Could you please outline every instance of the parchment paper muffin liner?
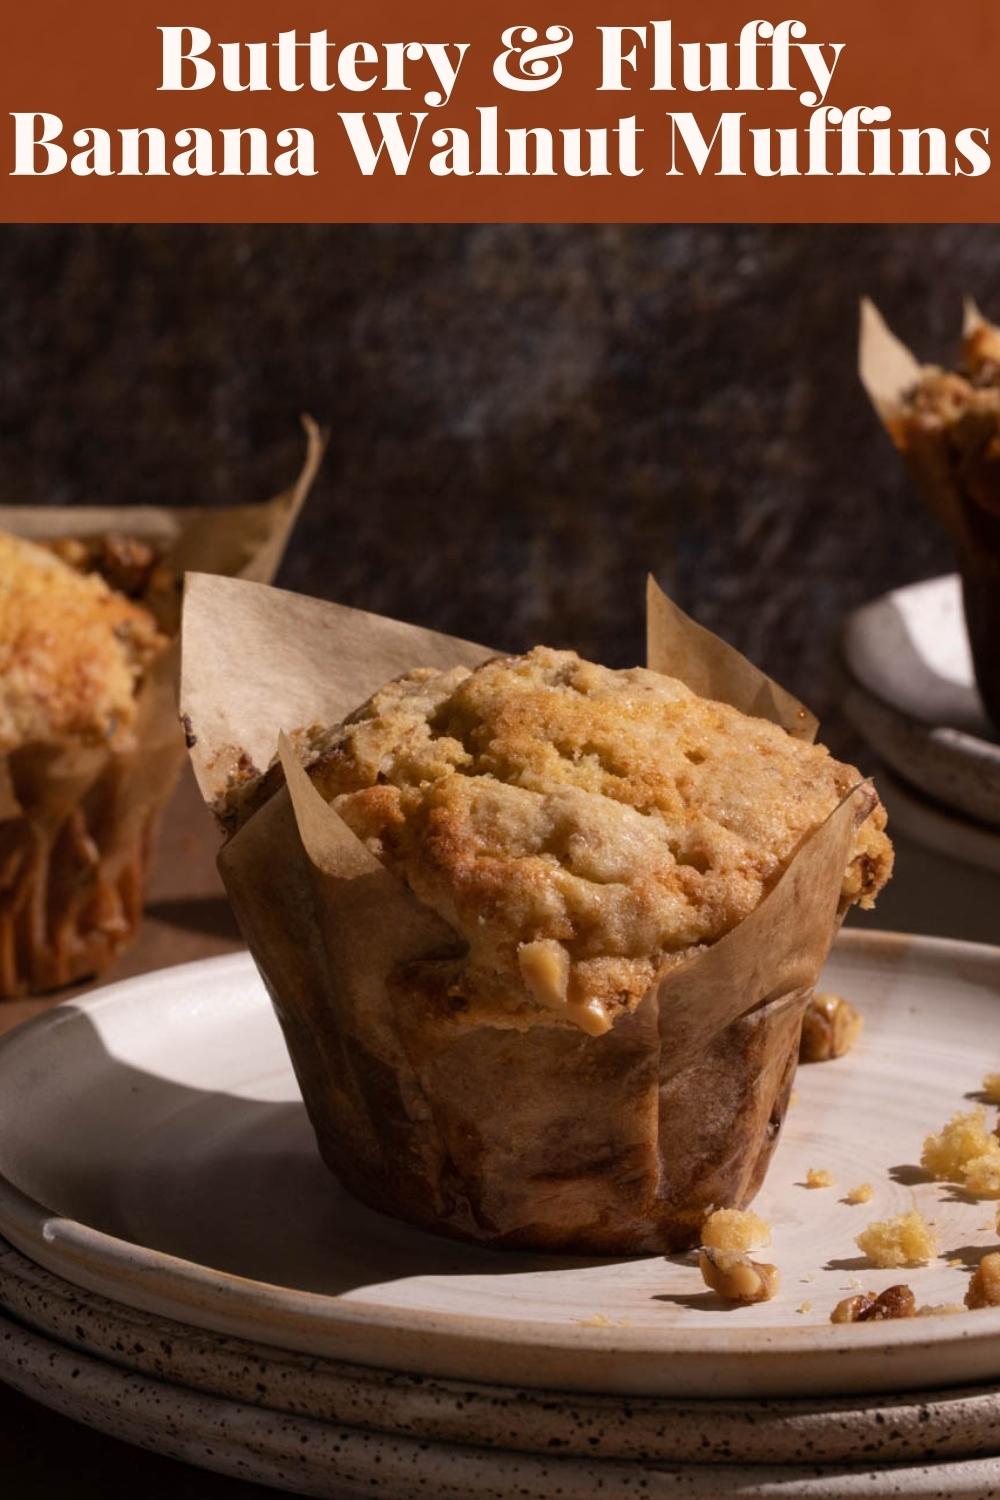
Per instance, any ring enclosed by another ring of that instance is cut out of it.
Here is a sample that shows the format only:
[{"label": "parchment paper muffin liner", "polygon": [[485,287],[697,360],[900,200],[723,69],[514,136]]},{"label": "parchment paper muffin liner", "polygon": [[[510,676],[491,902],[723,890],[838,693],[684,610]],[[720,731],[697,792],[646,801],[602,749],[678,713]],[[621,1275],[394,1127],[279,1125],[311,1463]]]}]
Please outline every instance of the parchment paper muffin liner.
[{"label": "parchment paper muffin liner", "polygon": [[[802,844],[778,883],[751,916],[700,956],[667,970],[638,1007],[597,1038],[544,1018],[522,1030],[475,1023],[420,1000],[406,982],[410,967],[456,951],[456,935],[373,856],[313,787],[288,739],[280,735],[285,784],[224,844],[218,862],[237,917],[274,1003],[322,1154],[344,1185],[371,1206],[439,1232],[499,1245],[568,1252],[624,1253],[678,1248],[691,1243],[711,1205],[744,1205],[762,1181],[784,1115],[796,1063],[802,1015],[839,922],[841,886],[854,828],[874,804],[871,787],[861,785]],[[338,722],[388,680],[415,666],[475,665],[494,654],[480,646],[342,607],[230,580],[195,575],[188,578],[183,629],[182,707],[190,723],[194,767],[205,799],[217,808],[234,765],[268,765],[281,731]],[[816,724],[800,705],[733,651],[683,615],[649,584],[649,664],[741,708],[770,718],[811,739]]]},{"label": "parchment paper muffin liner", "polygon": [[[892,333],[875,305],[866,299],[862,302],[859,353],[860,376],[871,401],[924,499],[948,529],[955,543],[962,580],[963,604],[976,678],[987,712],[1000,732],[1000,424],[993,415],[972,416],[964,423],[959,446],[953,443],[944,428],[924,429],[905,420],[905,399],[928,369]],[[981,330],[1000,331],[983,317],[972,299],[966,299],[962,333],[965,339]]]},{"label": "parchment paper muffin liner", "polygon": [[[101,973],[132,938],[141,918],[147,871],[158,819],[172,792],[185,757],[184,737],[176,716],[180,645],[177,637],[155,662],[139,691],[136,723],[127,748],[76,744],[26,745],[0,757],[0,998],[50,990]],[[294,486],[271,501],[222,509],[0,507],[0,530],[35,541],[101,538],[113,533],[154,543],[164,567],[179,578],[192,566],[247,579],[267,580],[273,577],[322,455],[323,439],[314,424],[307,422],[304,466]]]}]

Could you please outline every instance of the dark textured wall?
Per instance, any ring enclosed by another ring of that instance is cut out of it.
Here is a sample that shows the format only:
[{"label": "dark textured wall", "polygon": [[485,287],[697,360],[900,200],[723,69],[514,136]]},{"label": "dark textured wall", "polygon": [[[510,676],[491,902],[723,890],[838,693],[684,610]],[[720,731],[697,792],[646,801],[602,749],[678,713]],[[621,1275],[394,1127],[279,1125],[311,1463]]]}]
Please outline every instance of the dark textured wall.
[{"label": "dark textured wall", "polygon": [[856,298],[867,290],[927,357],[952,353],[963,290],[1000,312],[999,233],[973,228],[168,227],[0,229],[0,496],[17,501],[226,502],[265,497],[288,482],[300,458],[296,413],[307,409],[332,428],[332,452],[281,579],[286,585],[519,649],[538,640],[573,645],[616,666],[642,659],[642,574],[651,567],[686,606],[810,701],[838,726],[826,665],[842,611],[889,586],[948,567],[948,546],[912,496],[855,380]]}]

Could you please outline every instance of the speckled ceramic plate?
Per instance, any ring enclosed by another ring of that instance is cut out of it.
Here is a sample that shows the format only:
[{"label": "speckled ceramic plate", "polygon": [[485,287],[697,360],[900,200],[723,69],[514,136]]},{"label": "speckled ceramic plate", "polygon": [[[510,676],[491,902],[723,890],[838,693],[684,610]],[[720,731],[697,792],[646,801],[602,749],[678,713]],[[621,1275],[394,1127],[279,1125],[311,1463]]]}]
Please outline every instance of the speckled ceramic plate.
[{"label": "speckled ceramic plate", "polygon": [[284,1352],[192,1328],[118,1305],[54,1276],[0,1241],[0,1313],[88,1356],[161,1381],[279,1413],[397,1435],[540,1453],[635,1462],[766,1465],[798,1462],[804,1454],[819,1464],[891,1463],[994,1456],[1000,1449],[1000,1386],[961,1387],[906,1396],[733,1401],[608,1396],[432,1379]]},{"label": "speckled ceramic plate", "polygon": [[984,1500],[998,1493],[1000,1458],[881,1465],[870,1455],[858,1455],[859,1463],[824,1466],[801,1460],[794,1465],[692,1464],[520,1452],[498,1447],[430,1442],[414,1437],[375,1433],[302,1415],[280,1413],[174,1385],[100,1362],[0,1316],[0,1378],[41,1403],[118,1438],[221,1473],[328,1500],[428,1500],[508,1500],[515,1495],[524,1500],[608,1500],[639,1500],[718,1500],[724,1495],[749,1500],[856,1500],[890,1496],[900,1500]]},{"label": "speckled ceramic plate", "polygon": [[[57,1009],[8,1037],[0,1048],[0,1229],[23,1253],[67,1280],[144,1311],[266,1345],[390,1369],[499,1384],[669,1396],[798,1395],[912,1389],[987,1380],[1000,1375],[1000,1310],[900,1323],[830,1327],[831,1306],[860,1283],[879,1289],[899,1276],[867,1271],[852,1241],[866,1221],[917,1206],[936,1221],[944,1258],[906,1276],[924,1303],[960,1301],[970,1267],[994,1240],[994,1205],[970,1202],[948,1185],[925,1182],[916,1168],[922,1138],[975,1093],[1000,1030],[1000,949],[855,932],[840,938],[824,982],[852,996],[868,1018],[864,1040],[848,1059],[799,1071],[798,1097],[757,1207],[775,1227],[771,1258],[783,1269],[783,1292],[770,1304],[732,1309],[706,1291],[690,1258],[574,1261],[489,1251],[427,1236],[363,1208],[341,1191],[318,1159],[274,1018],[249,958],[238,955],[149,975]],[[874,1202],[860,1209],[844,1202],[843,1191],[864,1179],[875,1185]],[[813,1191],[802,1185],[810,1165],[832,1171],[837,1186]]]},{"label": "speckled ceramic plate", "polygon": [[844,624],[843,643],[845,674],[842,706],[854,725],[892,769],[927,795],[973,819],[1000,827],[1000,744],[987,719],[975,685],[957,574],[898,589],[853,612]]}]

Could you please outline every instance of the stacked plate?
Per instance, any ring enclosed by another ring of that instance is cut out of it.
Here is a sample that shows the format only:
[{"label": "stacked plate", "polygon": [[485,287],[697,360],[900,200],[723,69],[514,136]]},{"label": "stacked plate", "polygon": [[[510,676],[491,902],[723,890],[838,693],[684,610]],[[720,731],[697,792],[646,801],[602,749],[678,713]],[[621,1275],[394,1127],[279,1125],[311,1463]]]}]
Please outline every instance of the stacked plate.
[{"label": "stacked plate", "polygon": [[845,624],[843,655],[848,678],[844,701],[846,714],[881,757],[891,774],[879,776],[879,787],[895,825],[931,849],[1000,873],[1000,745],[976,690],[957,574],[896,590],[853,613]]},{"label": "stacked plate", "polygon": [[[319,1162],[273,1014],[249,958],[237,954],[128,981],[59,1008],[7,1037],[0,1055],[0,1376],[34,1398],[111,1434],[206,1467],[306,1494],[336,1497],[563,1497],[740,1495],[744,1497],[983,1496],[1000,1493],[1000,1309],[875,1324],[830,1325],[830,1309],[851,1291],[907,1279],[922,1304],[959,1304],[977,1258],[996,1242],[995,1208],[924,1177],[917,1166],[922,1138],[977,1092],[985,1066],[983,1039],[997,1035],[1000,949],[851,932],[839,939],[824,982],[858,1003],[868,1024],[850,1057],[801,1071],[788,1123],[757,1207],[774,1229],[769,1257],[782,1271],[781,1295],[765,1305],[731,1309],[704,1288],[692,1257],[575,1261],[495,1252],[432,1238],[366,1210],[344,1194]],[[925,1269],[871,1272],[853,1242],[867,1221],[916,1207],[936,1223],[942,1257]],[[845,1191],[867,1180],[875,1190],[868,1206],[851,1206]],[[809,1167],[826,1168],[836,1185],[820,1190],[805,1186]]]}]

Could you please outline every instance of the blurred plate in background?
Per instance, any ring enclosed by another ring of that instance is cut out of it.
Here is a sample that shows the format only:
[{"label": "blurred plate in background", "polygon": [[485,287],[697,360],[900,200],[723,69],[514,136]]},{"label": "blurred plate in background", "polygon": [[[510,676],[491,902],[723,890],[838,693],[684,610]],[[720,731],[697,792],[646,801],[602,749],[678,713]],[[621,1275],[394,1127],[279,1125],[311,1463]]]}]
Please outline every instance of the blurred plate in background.
[{"label": "blurred plate in background", "polygon": [[[843,706],[850,721],[885,763],[911,786],[968,819],[1000,829],[1000,747],[975,688],[957,575],[949,575],[894,591],[850,614],[845,624],[842,643],[846,679]],[[969,852],[961,855],[953,840],[936,837],[928,846],[995,870],[989,831],[963,824],[956,835]],[[898,822],[919,839],[918,827],[931,826],[923,816],[910,817],[907,803]],[[936,809],[928,810],[933,823]]]}]

